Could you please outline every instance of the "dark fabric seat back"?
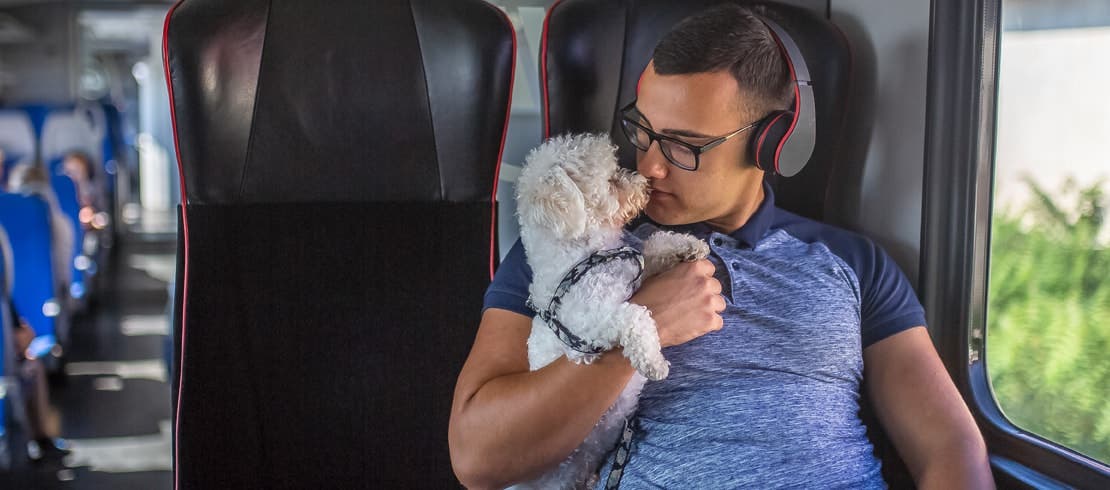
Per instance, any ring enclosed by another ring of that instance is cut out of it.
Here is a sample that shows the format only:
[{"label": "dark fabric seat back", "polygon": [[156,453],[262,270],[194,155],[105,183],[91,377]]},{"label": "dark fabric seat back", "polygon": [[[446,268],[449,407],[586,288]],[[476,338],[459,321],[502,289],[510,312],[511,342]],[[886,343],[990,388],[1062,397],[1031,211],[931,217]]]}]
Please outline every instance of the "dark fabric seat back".
[{"label": "dark fabric seat back", "polygon": [[176,482],[178,488],[445,488],[458,485],[448,461],[447,426],[454,383],[478,326],[482,295],[490,277],[491,203],[507,119],[515,45],[512,28],[503,12],[479,0],[339,0],[326,2],[185,0],[168,13],[164,46],[185,204],[182,211],[175,335]]}]

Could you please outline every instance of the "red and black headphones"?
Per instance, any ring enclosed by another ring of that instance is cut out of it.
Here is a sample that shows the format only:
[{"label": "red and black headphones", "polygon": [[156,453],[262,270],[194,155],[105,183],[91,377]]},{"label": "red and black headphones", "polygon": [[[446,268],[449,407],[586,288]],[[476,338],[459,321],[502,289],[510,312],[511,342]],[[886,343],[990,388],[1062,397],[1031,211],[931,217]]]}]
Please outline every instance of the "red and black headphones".
[{"label": "red and black headphones", "polygon": [[790,110],[780,110],[771,112],[754,128],[749,146],[754,164],[766,172],[790,177],[800,172],[809,160],[815,147],[816,129],[815,107],[810,75],[805,60],[796,44],[781,26],[767,18],[760,18],[775,39],[788,66],[794,85],[794,101]]}]

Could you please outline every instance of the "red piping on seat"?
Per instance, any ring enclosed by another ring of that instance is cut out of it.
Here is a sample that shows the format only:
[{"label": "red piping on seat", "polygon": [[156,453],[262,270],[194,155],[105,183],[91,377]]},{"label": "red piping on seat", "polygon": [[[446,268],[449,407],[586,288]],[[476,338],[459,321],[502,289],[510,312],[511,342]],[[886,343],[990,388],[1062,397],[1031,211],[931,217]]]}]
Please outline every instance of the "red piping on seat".
[{"label": "red piping on seat", "polygon": [[495,7],[502,17],[509,29],[512,36],[512,54],[510,62],[511,69],[510,74],[510,81],[502,135],[496,163],[491,202],[490,249],[489,268],[491,282],[495,273],[495,266],[498,260],[496,252],[497,204],[497,195],[499,176],[511,113],[513,88],[515,80],[515,71],[517,43],[515,29],[505,11]]},{"label": "red piping on seat", "polygon": [[543,121],[544,139],[550,138],[550,121],[547,67],[549,21],[553,12],[562,0],[557,0],[549,8],[545,15],[542,32],[540,64],[541,74],[541,87],[543,107]]},{"label": "red piping on seat", "polygon": [[176,119],[174,93],[168,53],[168,31],[171,19],[175,11],[184,0],[179,0],[169,10],[164,20],[162,50],[165,75],[170,105],[174,144],[178,168],[182,211],[183,249],[183,273],[181,294],[181,333],[178,372],[178,389],[175,410],[173,439],[174,447],[173,463],[174,485],[175,490],[179,488],[178,444],[180,431],[182,395],[185,361],[187,296],[188,288],[189,264],[189,229],[187,215],[187,200],[186,183],[181,156]]}]

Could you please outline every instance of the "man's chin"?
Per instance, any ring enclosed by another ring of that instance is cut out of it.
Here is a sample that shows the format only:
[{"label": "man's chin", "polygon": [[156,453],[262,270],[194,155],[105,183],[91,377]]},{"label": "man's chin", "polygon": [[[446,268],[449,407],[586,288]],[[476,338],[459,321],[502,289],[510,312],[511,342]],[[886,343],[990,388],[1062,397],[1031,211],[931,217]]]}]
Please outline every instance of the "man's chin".
[{"label": "man's chin", "polygon": [[672,213],[661,212],[649,205],[644,211],[645,215],[654,222],[660,225],[669,226],[674,226],[686,224],[690,223],[682,217]]}]

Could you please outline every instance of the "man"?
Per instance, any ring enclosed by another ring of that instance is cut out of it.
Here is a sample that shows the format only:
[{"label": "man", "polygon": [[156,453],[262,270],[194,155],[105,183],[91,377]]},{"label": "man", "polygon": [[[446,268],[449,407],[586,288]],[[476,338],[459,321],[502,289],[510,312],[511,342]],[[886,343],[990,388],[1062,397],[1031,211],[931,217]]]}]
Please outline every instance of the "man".
[{"label": "man", "polygon": [[[648,307],[657,323],[664,354],[672,364],[670,378],[644,387],[627,461],[619,483],[625,488],[737,488],[741,487],[884,488],[879,466],[856,411],[865,369],[869,400],[920,488],[989,488],[993,486],[983,439],[936,353],[925,328],[923,310],[896,264],[868,239],[776,209],[762,171],[750,163],[746,128],[772,110],[788,108],[792,87],[784,60],[766,27],[746,9],[730,6],[716,8],[683,21],[659,43],[641,78],[637,101],[621,114],[626,135],[639,149],[636,169],[652,182],[653,192],[645,213],[655,224],[696,234],[711,244],[711,259],[688,263],[646,281],[630,301]],[[565,358],[529,373],[525,345],[533,313],[524,306],[530,273],[518,243],[507,257],[487,293],[484,313],[474,346],[457,382],[449,436],[453,465],[462,483],[473,488],[498,488],[536,476],[562,461],[581,442],[634,372],[618,348],[591,365],[576,365]],[[676,140],[698,147],[731,136],[697,157]],[[602,487],[609,477],[616,451],[600,472]]]}]

